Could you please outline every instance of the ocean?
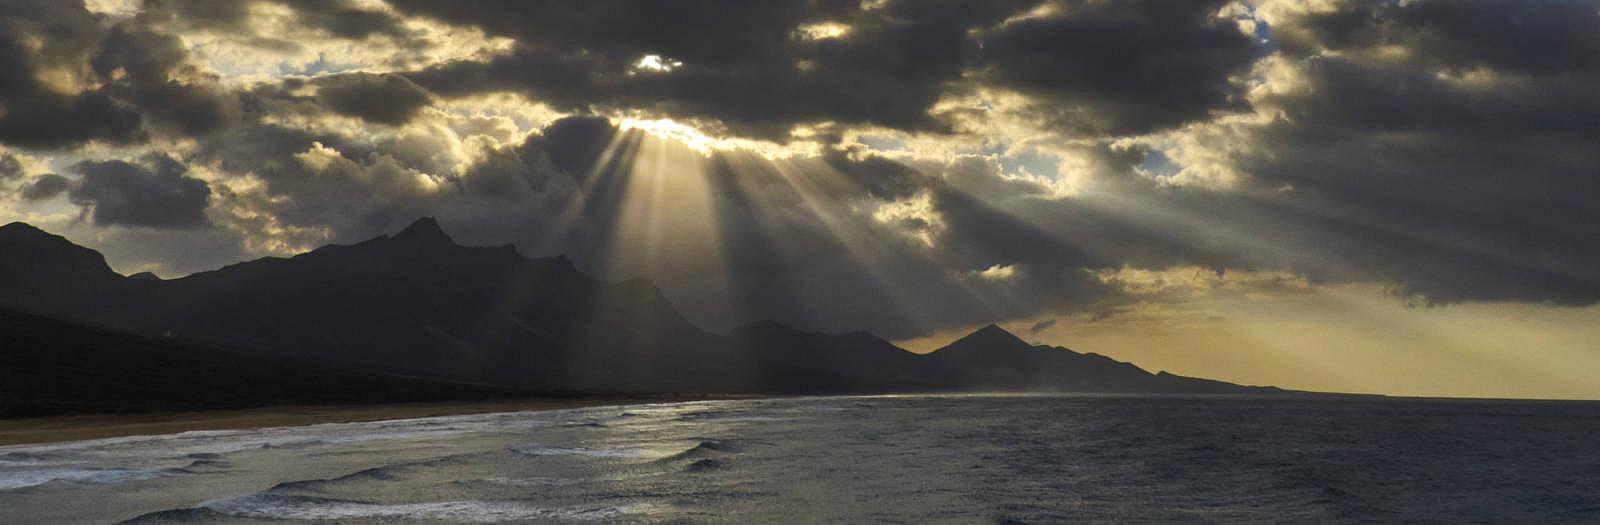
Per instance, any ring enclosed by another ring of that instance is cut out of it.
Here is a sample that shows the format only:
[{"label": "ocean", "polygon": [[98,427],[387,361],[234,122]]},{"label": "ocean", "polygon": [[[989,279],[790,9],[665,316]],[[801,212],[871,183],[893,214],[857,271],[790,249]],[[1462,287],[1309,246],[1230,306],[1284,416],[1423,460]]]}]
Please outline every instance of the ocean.
[{"label": "ocean", "polygon": [[0,524],[117,523],[1080,523],[1600,523],[1600,403],[1528,401],[1032,395],[900,396],[782,398],[651,404],[163,435],[0,447]]}]

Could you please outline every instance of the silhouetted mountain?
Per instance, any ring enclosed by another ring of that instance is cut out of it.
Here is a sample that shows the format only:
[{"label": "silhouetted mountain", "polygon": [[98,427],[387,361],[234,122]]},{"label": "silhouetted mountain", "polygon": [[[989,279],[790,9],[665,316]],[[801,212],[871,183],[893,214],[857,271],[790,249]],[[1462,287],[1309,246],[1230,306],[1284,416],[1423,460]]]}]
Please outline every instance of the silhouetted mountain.
[{"label": "silhouetted mountain", "polygon": [[14,222],[0,227],[0,246],[7,247],[7,256],[0,259],[0,269],[4,278],[11,279],[29,278],[43,280],[59,280],[68,278],[88,276],[115,275],[100,253],[77,245],[64,238],[44,231],[25,223]]},{"label": "silhouetted mountain", "polygon": [[939,390],[939,378],[928,374],[915,355],[873,335],[862,332],[840,335],[805,332],[770,321],[763,321],[737,328],[726,335],[729,343],[755,373],[753,386],[766,391],[800,393],[822,393]]},{"label": "silhouetted mountain", "polygon": [[456,246],[431,219],[421,220],[392,237],[380,237],[350,246],[329,246],[288,259],[267,259],[170,281],[167,292],[150,300],[149,315],[133,322],[145,331],[264,349],[274,352],[457,379],[514,385],[614,391],[673,389],[676,378],[659,373],[676,366],[688,377],[711,365],[696,349],[716,347],[714,339],[680,317],[656,288],[643,280],[605,283],[581,274],[564,258],[524,259],[512,247],[482,248]]},{"label": "silhouetted mountain", "polygon": [[[705,333],[678,315],[661,293],[647,281],[602,282],[581,274],[564,258],[526,259],[510,247],[465,247],[456,245],[432,219],[421,219],[397,234],[350,245],[332,245],[289,258],[268,257],[171,280],[134,279],[113,273],[98,254],[24,225],[7,228],[25,232],[23,242],[48,248],[0,249],[0,266],[24,268],[23,287],[6,285],[0,292],[8,306],[151,336],[247,349],[255,353],[306,358],[373,369],[522,387],[618,391],[693,391],[715,379],[732,388],[733,372],[722,370],[728,360],[722,338]],[[64,258],[73,264],[48,264]]]},{"label": "silhouetted mountain", "polygon": [[992,323],[929,354],[929,358],[948,367],[998,374],[1014,373],[1019,374],[1031,370],[1043,352]]},{"label": "silhouetted mountain", "polygon": [[281,404],[385,402],[486,398],[533,393],[339,369],[304,360],[252,356],[116,332],[0,309],[0,341],[4,342],[0,357],[0,417],[85,412],[110,412],[236,408]]},{"label": "silhouetted mountain", "polygon": [[1066,348],[1030,344],[999,327],[991,324],[926,355],[926,360],[949,377],[949,387],[972,390],[1011,390],[1080,392],[1238,393],[1277,393],[1282,391],[1273,387],[1249,387],[1218,381],[1184,377],[1163,372],[1152,374],[1130,363],[1118,361],[1099,354],[1076,352]]},{"label": "silhouetted mountain", "polygon": [[723,335],[707,334],[684,319],[654,285],[644,280],[605,282],[585,276],[563,257],[526,259],[513,248],[458,246],[432,218],[422,218],[396,234],[349,245],[331,245],[288,258],[269,257],[175,279],[163,280],[115,274],[98,253],[18,222],[0,230],[0,305],[174,342],[220,346],[266,356],[381,372],[528,389],[598,392],[677,392],[700,391],[791,393],[978,390],[1054,390],[1124,392],[1262,392],[1235,385],[1149,372],[1102,356],[1029,344],[992,324],[929,355],[915,355],[867,333],[836,335],[807,333],[772,322],[754,323]]},{"label": "silhouetted mountain", "polygon": [[86,318],[104,318],[108,313],[103,311],[104,304],[119,298],[107,296],[97,302],[86,299],[107,292],[123,277],[110,269],[101,253],[74,244],[62,237],[51,234],[24,223],[15,222],[0,227],[0,307],[11,307],[24,310],[41,311]]}]

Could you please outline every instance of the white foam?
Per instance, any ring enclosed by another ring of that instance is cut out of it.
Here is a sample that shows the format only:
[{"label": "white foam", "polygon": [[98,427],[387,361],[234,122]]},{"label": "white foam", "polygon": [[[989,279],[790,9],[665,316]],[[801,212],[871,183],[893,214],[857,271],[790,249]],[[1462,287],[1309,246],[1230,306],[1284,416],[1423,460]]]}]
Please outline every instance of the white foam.
[{"label": "white foam", "polygon": [[199,507],[234,517],[297,520],[324,520],[386,517],[441,520],[462,523],[490,523],[515,520],[548,519],[567,521],[586,521],[611,519],[649,509],[647,505],[617,506],[579,506],[560,508],[549,508],[518,502],[473,500],[399,504],[380,504],[363,502],[309,498],[295,498],[257,494],[202,503]]},{"label": "white foam", "polygon": [[0,472],[0,490],[9,490],[40,485],[54,481],[65,481],[87,483],[113,483],[149,479],[162,476],[160,471],[146,470],[105,469],[101,470],[81,469],[52,469],[50,470],[33,470]]},{"label": "white foam", "polygon": [[520,487],[553,486],[565,486],[577,483],[575,480],[559,478],[541,477],[533,478],[520,478],[516,479],[506,478],[490,478],[482,481],[498,484]]},{"label": "white foam", "polygon": [[397,429],[365,423],[337,423],[296,427],[283,427],[252,430],[198,431],[156,436],[132,436],[68,442],[0,447],[0,452],[31,455],[50,454],[51,458],[25,461],[1,460],[0,466],[58,466],[76,464],[101,464],[118,460],[157,460],[194,454],[223,454],[263,448],[299,448],[376,441],[416,439],[456,436],[478,430],[471,428],[425,426],[413,429]]},{"label": "white foam", "polygon": [[60,466],[72,464],[104,464],[110,460],[167,458],[198,453],[223,454],[245,450],[279,447],[289,448],[370,441],[445,437],[476,432],[513,430],[521,431],[542,423],[547,424],[578,418],[589,419],[596,415],[629,408],[641,408],[649,412],[655,406],[647,405],[639,407],[589,407],[544,411],[525,411],[426,417],[366,422],[334,423],[241,430],[203,430],[161,435],[141,435],[49,443],[0,446],[0,456],[15,453],[22,455],[49,454],[55,456],[34,462],[32,458],[3,458],[4,466]]},{"label": "white foam", "polygon": [[532,446],[515,447],[511,450],[526,455],[545,456],[576,455],[596,457],[652,457],[661,455],[661,452],[639,448],[595,449],[585,449],[558,447]]},{"label": "white foam", "polygon": [[764,416],[731,416],[729,417],[716,417],[703,420],[704,422],[711,423],[753,422],[768,422],[787,421],[793,418],[787,418]]},{"label": "white foam", "polygon": [[846,411],[847,409],[842,407],[825,405],[818,405],[814,406],[800,406],[792,408],[791,410],[799,412],[833,412]]},{"label": "white foam", "polygon": [[0,459],[0,468],[32,467],[59,466],[66,463],[73,463],[59,460],[44,460],[40,459],[32,460],[14,460]]}]

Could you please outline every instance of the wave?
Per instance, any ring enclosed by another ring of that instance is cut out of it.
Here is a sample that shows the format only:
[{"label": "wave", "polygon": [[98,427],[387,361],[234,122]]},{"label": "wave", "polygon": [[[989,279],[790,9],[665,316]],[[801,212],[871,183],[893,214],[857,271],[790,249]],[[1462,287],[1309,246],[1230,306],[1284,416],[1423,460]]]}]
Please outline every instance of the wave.
[{"label": "wave", "polygon": [[764,423],[788,421],[793,418],[765,416],[729,416],[712,419],[711,422],[722,423],[747,422],[760,422]]},{"label": "wave", "polygon": [[701,459],[724,453],[740,452],[744,450],[744,446],[732,441],[704,440],[690,448],[681,452],[661,458],[657,461],[665,462],[694,459]]},{"label": "wave", "polygon": [[829,405],[804,405],[800,406],[792,407],[789,409],[796,412],[840,412],[850,410],[847,408]]},{"label": "wave", "polygon": [[587,521],[608,520],[649,510],[649,505],[593,505],[562,507],[549,507],[514,501],[491,501],[471,500],[397,504],[386,504],[349,500],[268,494],[256,494],[247,496],[210,501],[200,504],[200,508],[230,517],[290,520],[328,520],[374,518],[426,519],[462,523],[491,523],[520,520],[541,519],[564,521]]},{"label": "wave", "polygon": [[486,456],[482,453],[470,453],[443,456],[416,461],[377,466],[332,478],[302,480],[279,482],[268,491],[296,490],[324,492],[346,484],[360,484],[372,482],[385,482],[402,481],[421,472],[426,472],[439,466],[471,464],[474,459]]},{"label": "wave", "polygon": [[300,490],[321,492],[334,486],[355,482],[388,481],[395,481],[400,479],[396,472],[397,467],[391,466],[386,466],[367,469],[335,478],[279,482],[268,491],[293,490]]},{"label": "wave", "polygon": [[77,462],[69,458],[65,458],[55,454],[33,454],[17,452],[5,454],[0,454],[0,468],[29,467],[57,466]]},{"label": "wave", "polygon": [[589,449],[527,445],[512,448],[511,450],[521,454],[535,456],[555,456],[572,455],[596,457],[649,457],[657,455],[657,451],[641,448]]},{"label": "wave", "polygon": [[700,459],[688,465],[683,469],[687,472],[703,472],[726,469],[727,467],[723,462],[713,459]]},{"label": "wave", "polygon": [[577,480],[561,478],[543,477],[535,477],[533,478],[490,478],[476,481],[485,482],[500,485],[519,487],[562,486],[566,486],[575,484],[580,482]]},{"label": "wave", "polygon": [[197,459],[184,466],[165,469],[162,472],[172,474],[204,474],[225,472],[230,469],[228,462],[214,459]]},{"label": "wave", "polygon": [[0,472],[0,490],[14,490],[59,481],[85,483],[115,483],[151,479],[165,475],[163,471],[151,469],[53,469],[49,470],[33,470]]},{"label": "wave", "polygon": [[[285,427],[245,431],[194,431],[162,436],[136,436],[34,445],[0,447],[0,468],[14,468],[43,467],[9,473],[0,471],[0,478],[32,471],[59,470],[90,470],[63,468],[84,465],[122,464],[131,461],[148,465],[167,463],[176,458],[215,459],[231,453],[253,450],[294,450],[364,442],[433,438],[460,435],[471,431],[456,428],[420,429],[416,430],[360,432],[320,436],[310,427]],[[0,489],[5,488],[6,482],[0,479]]]}]

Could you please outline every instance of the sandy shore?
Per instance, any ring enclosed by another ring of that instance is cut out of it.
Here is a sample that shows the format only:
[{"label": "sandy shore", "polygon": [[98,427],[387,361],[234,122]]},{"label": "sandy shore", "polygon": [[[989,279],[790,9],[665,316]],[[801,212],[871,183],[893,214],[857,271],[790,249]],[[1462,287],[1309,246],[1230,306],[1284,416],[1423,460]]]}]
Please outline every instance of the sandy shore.
[{"label": "sandy shore", "polygon": [[382,420],[465,414],[574,408],[590,406],[634,404],[731,398],[735,396],[695,396],[684,397],[573,398],[569,399],[545,398],[536,399],[370,405],[280,406],[247,409],[139,414],[96,414],[10,419],[0,419],[0,445],[55,442],[127,436],[164,434],[198,430],[220,430]]}]

